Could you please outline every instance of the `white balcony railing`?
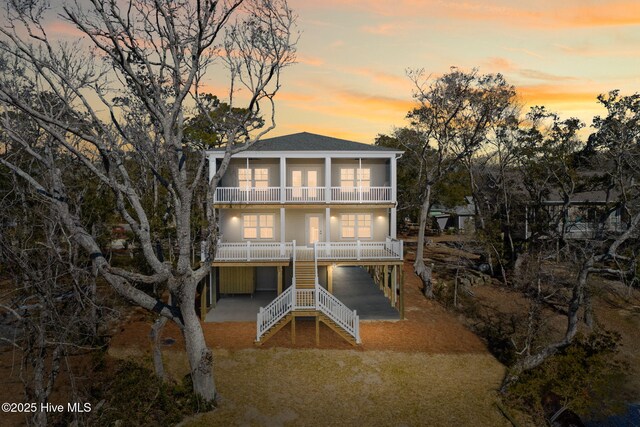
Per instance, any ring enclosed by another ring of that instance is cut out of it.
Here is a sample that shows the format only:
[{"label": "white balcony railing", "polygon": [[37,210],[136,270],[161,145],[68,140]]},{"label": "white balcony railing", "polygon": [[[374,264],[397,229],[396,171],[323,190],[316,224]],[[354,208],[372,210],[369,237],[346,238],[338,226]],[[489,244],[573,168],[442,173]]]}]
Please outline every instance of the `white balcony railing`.
[{"label": "white balcony railing", "polygon": [[391,202],[391,187],[331,187],[331,201],[338,203],[365,202]]},{"label": "white balcony railing", "polygon": [[215,192],[214,203],[279,203],[281,200],[281,196],[280,187],[247,188],[233,187],[218,187]]},{"label": "white balcony railing", "polygon": [[325,187],[286,187],[285,194],[286,194],[285,201],[288,202],[325,202]]},{"label": "white balcony railing", "polygon": [[251,203],[338,203],[342,204],[349,203],[393,203],[391,187],[331,187],[330,192],[324,187],[284,187],[284,197],[282,197],[281,187],[248,188],[232,187],[218,187],[215,192],[214,203],[244,204]]},{"label": "white balcony railing", "polygon": [[[388,238],[382,242],[361,241],[351,242],[317,242],[317,259],[322,261],[377,260],[403,260],[403,241],[394,239]],[[222,242],[217,245],[215,262],[252,261],[279,261],[292,259],[293,251],[293,244],[289,242],[282,243],[278,242],[242,242],[226,243]],[[313,249],[305,246],[298,246],[295,251],[298,259],[313,261]]]}]

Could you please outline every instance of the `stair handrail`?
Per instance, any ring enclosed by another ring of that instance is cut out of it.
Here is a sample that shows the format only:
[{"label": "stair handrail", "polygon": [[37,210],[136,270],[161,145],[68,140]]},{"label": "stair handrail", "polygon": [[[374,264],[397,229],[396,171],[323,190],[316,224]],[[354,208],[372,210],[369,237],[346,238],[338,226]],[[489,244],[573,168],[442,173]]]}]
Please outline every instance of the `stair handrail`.
[{"label": "stair handrail", "polygon": [[351,310],[337,298],[321,286],[316,283],[315,292],[316,310],[320,311],[355,339],[357,344],[360,344],[359,323],[359,317],[356,310]]},{"label": "stair handrail", "polygon": [[317,239],[313,244],[313,248],[314,268],[314,272],[315,276],[314,283],[316,286],[319,285],[318,268],[317,260],[318,262]]},{"label": "stair handrail", "polygon": [[292,240],[292,270],[293,268],[292,277],[292,287],[295,287],[296,281],[296,251],[297,253],[296,246],[296,240]]},{"label": "stair handrail", "polygon": [[290,313],[293,309],[293,305],[295,300],[295,289],[293,286],[288,288],[273,300],[265,307],[260,309],[257,316],[257,328],[256,341],[260,341],[261,337],[280,320]]}]

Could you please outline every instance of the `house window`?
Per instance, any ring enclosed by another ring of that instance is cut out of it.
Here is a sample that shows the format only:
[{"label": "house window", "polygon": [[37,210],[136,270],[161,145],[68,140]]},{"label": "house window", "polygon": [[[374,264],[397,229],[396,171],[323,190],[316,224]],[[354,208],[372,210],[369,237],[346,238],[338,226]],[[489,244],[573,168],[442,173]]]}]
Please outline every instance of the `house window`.
[{"label": "house window", "polygon": [[243,239],[273,239],[274,235],[274,214],[247,214],[243,216]]},{"label": "house window", "polygon": [[256,168],[258,169],[254,169],[254,186],[257,188],[265,188],[269,186],[269,176],[268,169],[266,168]]},{"label": "house window", "polygon": [[341,183],[340,185],[343,190],[347,189],[351,189],[355,187],[355,168],[341,168]]},{"label": "house window", "polygon": [[341,188],[344,190],[353,189],[351,188],[361,187],[365,189],[369,188],[371,184],[371,168],[342,168],[340,178],[341,184]]},{"label": "house window", "polygon": [[341,238],[370,239],[372,236],[372,214],[341,214]]},{"label": "house window", "polygon": [[238,175],[239,187],[247,189],[252,188],[265,188],[269,186],[269,170],[266,168],[258,168],[254,169],[246,168],[238,168]]},{"label": "house window", "polygon": [[252,170],[247,168],[241,168],[239,169],[238,170],[238,175],[239,187],[242,188],[251,188],[252,184]]}]

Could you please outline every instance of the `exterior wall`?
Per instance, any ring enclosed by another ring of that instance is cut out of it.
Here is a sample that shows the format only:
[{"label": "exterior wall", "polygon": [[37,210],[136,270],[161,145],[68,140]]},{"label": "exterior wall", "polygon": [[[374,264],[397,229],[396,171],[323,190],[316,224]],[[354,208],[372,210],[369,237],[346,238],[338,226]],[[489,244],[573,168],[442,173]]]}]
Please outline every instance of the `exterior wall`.
[{"label": "exterior wall", "polygon": [[252,294],[255,290],[255,267],[222,267],[219,271],[219,290],[220,294]]},{"label": "exterior wall", "polygon": [[273,239],[250,239],[254,241],[263,241],[267,242],[280,241],[280,210],[267,208],[263,209],[220,209],[219,214],[219,227],[222,234],[222,242],[242,242],[246,240],[242,238],[242,228],[243,222],[241,217],[245,214],[274,214],[274,235]]},{"label": "exterior wall", "polygon": [[[358,208],[341,208],[331,207],[330,212],[330,241],[353,241],[357,239],[341,238],[341,213],[372,214],[372,238],[359,240],[384,241],[389,234],[389,216],[387,208],[373,208],[368,207]],[[280,242],[280,209],[265,209],[221,209],[219,222],[223,242],[246,242],[242,237],[242,215],[247,214],[274,214],[274,239],[250,239],[253,241]],[[307,245],[307,215],[314,214],[321,216],[321,241],[326,241],[327,235],[325,228],[325,207],[310,209],[285,209],[285,229],[284,238],[287,243],[296,240],[298,245]]]},{"label": "exterior wall", "polygon": [[321,216],[321,222],[322,232],[320,240],[324,241],[326,234],[326,230],[324,230],[325,214],[325,208],[320,208],[318,209],[289,209],[285,210],[285,222],[286,226],[285,231],[285,241],[289,242],[295,240],[299,246],[308,244],[306,235],[308,226],[306,222],[306,215],[311,214],[316,214]]},{"label": "exterior wall", "polygon": [[[279,159],[249,159],[249,168],[267,168],[269,171],[269,187],[278,187],[280,184],[280,178]],[[238,176],[238,169],[246,168],[247,163],[247,159],[232,159],[227,170],[220,183],[219,187],[239,187]]]},{"label": "exterior wall", "polygon": [[[390,169],[387,159],[362,159],[361,164],[363,168],[366,167],[371,169],[371,187],[390,186],[391,181],[390,176]],[[331,183],[333,187],[340,187],[340,172],[343,167],[359,168],[359,163],[358,159],[332,159]]]},{"label": "exterior wall", "polygon": [[387,236],[389,236],[389,220],[388,209],[384,208],[375,209],[367,208],[357,209],[359,208],[347,208],[343,209],[337,208],[332,208],[330,221],[331,229],[331,241],[352,241],[357,240],[352,238],[341,238],[341,214],[345,213],[364,214],[372,214],[372,239],[361,239],[359,240],[384,241]]}]

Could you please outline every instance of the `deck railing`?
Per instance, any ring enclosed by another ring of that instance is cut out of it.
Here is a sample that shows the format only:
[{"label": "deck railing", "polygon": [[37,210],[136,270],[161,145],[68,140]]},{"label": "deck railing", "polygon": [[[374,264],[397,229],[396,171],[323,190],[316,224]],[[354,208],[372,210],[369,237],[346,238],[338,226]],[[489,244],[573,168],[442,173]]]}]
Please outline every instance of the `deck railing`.
[{"label": "deck railing", "polygon": [[215,192],[214,203],[228,203],[232,204],[237,203],[241,204],[252,203],[279,203],[281,200],[281,196],[280,187],[245,188],[237,187],[218,187]]},{"label": "deck railing", "polygon": [[325,187],[286,187],[285,192],[285,202],[325,202]]},{"label": "deck railing", "polygon": [[403,259],[403,241],[394,239],[388,238],[383,242],[358,241],[354,242],[318,242],[318,260],[369,260],[376,259],[385,260],[390,259],[395,260],[399,260]]},{"label": "deck railing", "polygon": [[391,202],[391,187],[331,187],[331,198],[332,202],[341,203],[384,202]]},{"label": "deck railing", "polygon": [[262,336],[281,319],[293,310],[295,298],[295,286],[291,286],[283,292],[264,308],[261,307],[257,315],[257,328],[256,341],[260,341]]},{"label": "deck railing", "polygon": [[353,336],[357,343],[360,343],[359,324],[359,317],[357,314],[356,310],[351,310],[333,295],[321,286],[317,285],[315,287],[315,303],[316,309],[320,311],[348,333]]},{"label": "deck railing", "polygon": [[[321,261],[376,260],[403,260],[403,241],[395,239],[388,238],[384,241],[326,242],[317,242],[316,246],[317,254],[316,259]],[[294,250],[293,243],[267,242],[249,242],[218,243],[214,261],[219,262],[248,261],[279,261],[291,259]],[[308,261],[314,261],[314,249],[306,246],[295,246],[295,254],[299,260]]]},{"label": "deck railing", "polygon": [[340,204],[353,203],[393,203],[391,187],[383,186],[381,187],[331,187],[328,192],[327,187],[285,187],[283,196],[280,187],[249,188],[233,187],[218,187],[215,192],[214,203],[237,204],[243,204],[254,203],[258,204],[271,203],[277,204],[310,203],[336,203]]},{"label": "deck railing", "polygon": [[245,242],[224,243],[219,242],[217,248],[214,260],[217,261],[260,261],[283,260],[287,260],[291,258],[293,250],[293,244],[286,242],[256,242],[249,241]]}]

